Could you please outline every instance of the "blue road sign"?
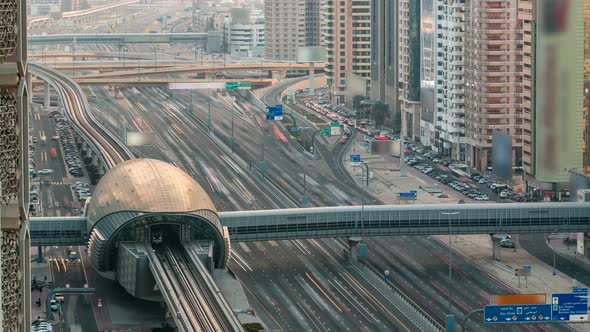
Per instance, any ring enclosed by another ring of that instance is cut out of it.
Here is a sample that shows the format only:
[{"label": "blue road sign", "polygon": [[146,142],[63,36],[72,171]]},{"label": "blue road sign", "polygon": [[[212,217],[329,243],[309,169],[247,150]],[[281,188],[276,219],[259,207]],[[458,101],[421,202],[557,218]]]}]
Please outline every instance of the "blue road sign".
[{"label": "blue road sign", "polygon": [[507,323],[524,322],[528,323],[541,322],[546,322],[551,321],[551,305],[547,304],[539,304],[535,305],[489,305],[484,307],[484,323]]},{"label": "blue road sign", "polygon": [[357,154],[353,155],[350,155],[350,162],[359,163],[361,162],[361,156]]},{"label": "blue road sign", "polygon": [[157,20],[160,24],[161,23],[165,20],[161,17],[158,17]]},{"label": "blue road sign", "polygon": [[583,321],[588,320],[588,288],[574,288],[573,293],[557,294],[552,294],[551,307],[552,305],[552,321]]},{"label": "blue road sign", "polygon": [[299,131],[301,129],[297,127],[292,127],[291,130],[291,132],[295,132],[295,133]]},{"label": "blue road sign", "polygon": [[166,18],[171,19],[173,17],[169,15],[167,16],[166,17]]},{"label": "blue road sign", "polygon": [[384,281],[390,281],[392,279],[391,275],[384,275]]},{"label": "blue road sign", "polygon": [[302,198],[302,206],[303,208],[307,208],[309,204],[309,199],[307,195],[303,195]]},{"label": "blue road sign", "polygon": [[282,120],[283,118],[283,108],[281,104],[279,104],[279,105],[267,107],[267,111],[266,118],[268,120]]},{"label": "blue road sign", "polygon": [[532,265],[523,265],[523,269],[530,270],[532,270]]}]

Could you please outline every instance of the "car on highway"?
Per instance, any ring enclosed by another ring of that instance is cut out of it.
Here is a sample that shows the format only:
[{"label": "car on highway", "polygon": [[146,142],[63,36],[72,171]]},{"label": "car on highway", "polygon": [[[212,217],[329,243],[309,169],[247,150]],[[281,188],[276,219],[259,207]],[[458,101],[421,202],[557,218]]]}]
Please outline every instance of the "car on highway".
[{"label": "car on highway", "polygon": [[52,136],[52,140],[55,140],[56,141],[60,139],[60,138],[57,134],[56,136]]},{"label": "car on highway", "polygon": [[59,306],[58,302],[54,299],[53,298],[50,302],[50,308],[52,312],[57,312],[59,307]]},{"label": "car on highway", "polygon": [[31,139],[33,143],[37,143],[38,141],[37,137],[36,136],[32,136],[32,139]]},{"label": "car on highway", "polygon": [[53,170],[51,169],[42,169],[37,172],[40,175],[48,175],[53,173]]},{"label": "car on highway", "polygon": [[500,246],[504,248],[515,248],[515,243],[511,239],[505,238],[500,241]]},{"label": "car on highway", "polygon": [[64,297],[63,293],[55,293],[54,295],[54,299],[59,302],[62,303],[65,301],[65,297]]}]

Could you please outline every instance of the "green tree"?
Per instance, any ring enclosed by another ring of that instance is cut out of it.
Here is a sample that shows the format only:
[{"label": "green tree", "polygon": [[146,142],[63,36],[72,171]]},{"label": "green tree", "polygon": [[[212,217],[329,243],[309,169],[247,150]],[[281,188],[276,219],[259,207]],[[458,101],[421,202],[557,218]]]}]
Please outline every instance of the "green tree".
[{"label": "green tree", "polygon": [[359,95],[353,97],[353,107],[355,111],[358,111],[361,107],[361,100],[362,102],[365,98],[365,96]]},{"label": "green tree", "polygon": [[378,101],[373,105],[372,116],[373,114],[373,119],[375,122],[375,126],[378,127],[382,127],[385,121],[386,116],[388,108],[388,106],[380,101]]}]

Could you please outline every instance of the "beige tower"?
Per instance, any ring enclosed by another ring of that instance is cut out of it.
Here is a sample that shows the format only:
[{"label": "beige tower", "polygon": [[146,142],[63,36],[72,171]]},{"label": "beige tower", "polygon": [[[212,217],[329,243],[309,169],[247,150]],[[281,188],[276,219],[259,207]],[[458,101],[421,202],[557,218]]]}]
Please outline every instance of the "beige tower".
[{"label": "beige tower", "polygon": [[0,255],[0,332],[30,331],[31,312],[30,293],[30,242],[27,219],[29,182],[27,157],[28,155],[28,92],[27,81],[26,2],[21,0],[0,0],[2,16],[0,20],[0,183],[1,187],[0,204],[1,251]]},{"label": "beige tower", "polygon": [[517,0],[497,2],[484,2],[467,0],[465,7],[464,57],[465,79],[465,127],[466,161],[479,170],[485,170],[491,162],[492,138],[492,130],[499,130],[512,136],[513,160],[521,160],[523,139],[522,126],[522,28],[517,19]]},{"label": "beige tower", "polygon": [[352,100],[346,100],[347,88],[352,88],[347,85],[355,85],[362,95],[366,95],[366,86],[371,74],[371,1],[355,1],[349,0],[341,1],[326,0],[323,8],[326,12],[326,23],[324,35],[327,52],[327,60],[326,73],[330,94],[333,102],[339,104],[345,102],[352,102]]}]

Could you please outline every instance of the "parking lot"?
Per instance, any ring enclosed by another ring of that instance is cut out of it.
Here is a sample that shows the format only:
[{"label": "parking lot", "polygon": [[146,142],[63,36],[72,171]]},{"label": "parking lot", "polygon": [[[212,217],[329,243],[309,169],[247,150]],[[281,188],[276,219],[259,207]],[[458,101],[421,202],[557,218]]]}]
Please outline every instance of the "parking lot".
[{"label": "parking lot", "polygon": [[493,181],[490,176],[483,175],[476,171],[469,168],[468,165],[442,158],[440,155],[432,151],[424,151],[424,148],[415,144],[408,144],[406,148],[404,160],[406,164],[411,166],[441,183],[446,185],[470,198],[479,201],[514,202],[530,202],[534,200],[532,196],[514,191],[512,186],[508,184]]},{"label": "parking lot", "polygon": [[73,135],[73,131],[65,117],[55,111],[53,111],[48,114],[49,118],[53,118],[55,126],[59,135],[53,136],[51,140],[60,141],[64,154],[64,158],[69,174],[75,177],[84,177],[84,169],[81,161],[79,155]]}]

